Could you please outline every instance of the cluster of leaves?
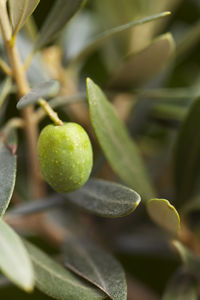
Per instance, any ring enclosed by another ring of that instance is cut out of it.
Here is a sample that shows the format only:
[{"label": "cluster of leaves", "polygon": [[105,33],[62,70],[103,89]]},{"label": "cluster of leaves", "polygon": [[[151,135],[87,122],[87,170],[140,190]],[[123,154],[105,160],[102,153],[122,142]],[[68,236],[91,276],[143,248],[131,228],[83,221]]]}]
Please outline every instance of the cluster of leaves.
[{"label": "cluster of leaves", "polygon": [[[100,241],[112,236],[108,245],[113,247],[114,251],[123,253],[125,233],[118,227],[138,226],[148,227],[146,235],[159,235],[155,243],[173,246],[180,255],[183,263],[172,277],[165,291],[163,299],[197,299],[200,261],[198,256],[199,242],[195,230],[191,230],[191,213],[199,211],[199,161],[200,139],[198,138],[200,103],[198,84],[194,84],[188,88],[171,88],[170,83],[180,63],[199,41],[200,28],[198,23],[182,36],[176,45],[170,32],[154,37],[164,27],[169,16],[169,12],[161,12],[166,8],[176,4],[178,9],[179,0],[167,5],[165,0],[156,12],[157,0],[148,11],[144,9],[147,1],[127,1],[127,6],[135,9],[134,21],[120,25],[91,37],[90,32],[100,25],[90,20],[93,10],[99,16],[107,11],[112,11],[114,24],[119,17],[115,10],[115,1],[98,1],[90,12],[79,12],[69,24],[70,19],[85,5],[85,0],[56,0],[38,33],[32,15],[40,0],[8,0],[10,21],[12,25],[12,45],[16,44],[27,69],[27,75],[32,89],[17,102],[17,111],[10,103],[14,94],[18,94],[18,87],[9,72],[15,72],[5,65],[6,51],[2,46],[0,65],[7,75],[3,75],[0,87],[0,122],[1,128],[0,147],[0,269],[3,275],[23,290],[30,292],[36,287],[49,297],[62,300],[127,299],[127,285],[124,271],[120,263],[96,242],[98,235]],[[46,124],[45,114],[39,106],[41,97],[47,99],[50,107],[59,109],[64,120],[74,120],[85,126],[89,133],[94,146],[95,158],[92,177],[80,190],[64,195],[49,192],[45,199],[38,201],[27,201],[15,206],[13,201],[11,208],[7,209],[11,200],[29,198],[29,192],[26,183],[26,166],[20,156],[24,155],[23,137],[19,135],[19,143],[16,138],[16,128],[19,124],[18,112],[30,106],[37,106],[32,117],[39,123]],[[48,218],[50,229],[65,232],[59,250],[59,263],[30,242],[31,234],[24,228],[19,228],[22,232],[19,236],[13,229],[19,219],[37,220],[37,212],[45,212]],[[152,246],[140,243],[144,233],[134,240],[134,233],[130,235],[136,248],[147,253]],[[101,83],[102,89],[88,77],[86,84],[86,92],[78,92],[85,80],[85,73],[95,77]],[[134,46],[121,47],[121,39],[127,44],[132,36]],[[145,35],[148,30],[148,39],[139,43],[138,35]],[[108,224],[116,224],[118,232],[109,228]],[[89,22],[89,28],[84,32],[84,21]],[[110,223],[107,218],[121,218]],[[51,60],[51,52],[56,58],[56,63]],[[126,111],[124,120],[121,111],[125,107]],[[129,118],[129,131],[124,123]],[[2,278],[2,287],[9,283]],[[168,254],[174,258],[174,252],[169,250]],[[175,49],[178,55],[178,60],[174,59]],[[109,175],[102,176],[109,167]],[[98,74],[98,69],[102,69],[103,76]],[[63,55],[57,53],[61,46]],[[131,214],[129,219],[121,217]],[[168,83],[169,88],[161,88]],[[164,196],[172,202],[160,198]],[[57,35],[64,26],[64,31]],[[17,169],[17,152],[19,156]],[[158,251],[155,245],[153,252]],[[92,64],[92,72],[88,71]],[[119,112],[115,113],[119,104]],[[159,226],[154,226],[152,220]],[[76,36],[76,42],[72,37]]]}]

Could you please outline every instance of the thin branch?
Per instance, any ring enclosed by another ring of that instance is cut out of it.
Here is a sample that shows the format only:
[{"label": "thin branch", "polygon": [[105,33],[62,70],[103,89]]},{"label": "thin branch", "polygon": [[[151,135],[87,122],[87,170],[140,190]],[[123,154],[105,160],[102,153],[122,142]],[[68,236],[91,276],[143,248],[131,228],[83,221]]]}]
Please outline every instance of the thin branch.
[{"label": "thin branch", "polygon": [[6,62],[1,58],[0,59],[0,67],[5,74],[11,77],[12,77],[12,71]]},{"label": "thin branch", "polygon": [[39,104],[50,118],[55,124],[60,126],[63,125],[62,119],[61,121],[58,116],[58,115],[51,107],[46,100],[42,99],[39,99],[38,102]]},{"label": "thin branch", "polygon": [[[14,79],[15,79],[19,98],[20,98],[30,91],[30,89],[27,80],[25,71],[22,64],[17,50],[15,45],[11,44],[12,36],[12,31],[9,19],[5,0],[0,0],[0,25],[4,42],[10,63]],[[25,130],[27,142],[29,156],[31,192],[34,198],[40,197],[43,193],[43,183],[41,180],[39,165],[37,154],[38,127],[33,118],[34,111],[33,107],[26,107],[22,112],[23,117],[25,122]]]}]

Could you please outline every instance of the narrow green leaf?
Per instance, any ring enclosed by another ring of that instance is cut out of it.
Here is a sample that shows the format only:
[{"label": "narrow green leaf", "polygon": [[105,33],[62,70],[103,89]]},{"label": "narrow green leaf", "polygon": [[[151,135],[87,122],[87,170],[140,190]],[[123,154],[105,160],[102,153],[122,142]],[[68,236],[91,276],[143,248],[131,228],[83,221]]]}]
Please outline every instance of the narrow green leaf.
[{"label": "narrow green leaf", "polygon": [[194,196],[195,188],[199,182],[200,170],[200,129],[200,97],[198,97],[191,106],[185,119],[179,131],[176,143],[174,159],[174,179],[176,194],[176,200],[178,205],[182,204]]},{"label": "narrow green leaf", "polygon": [[188,249],[180,242],[176,240],[175,239],[172,243],[175,248],[178,252],[182,261],[189,272],[199,279],[200,279],[200,258],[198,257]]},{"label": "narrow green leaf", "polygon": [[20,29],[25,23],[28,18],[33,13],[40,1],[41,0],[9,0],[10,16],[12,24],[13,30],[13,36],[17,36],[16,35]]},{"label": "narrow green leaf", "polygon": [[17,106],[18,109],[22,109],[30,105],[37,103],[37,102],[39,98],[47,97],[51,97],[55,96],[58,92],[60,87],[59,82],[56,80],[50,80],[45,82],[44,82],[39,85],[31,90],[31,91],[20,99],[17,105]]},{"label": "narrow green leaf", "polygon": [[135,191],[122,185],[98,179],[91,179],[80,189],[72,193],[66,195],[69,200],[73,203],[84,209],[89,212],[100,216],[113,218],[120,217],[127,215],[134,211],[140,202],[140,197]]},{"label": "narrow green leaf", "polygon": [[198,298],[198,285],[196,279],[188,273],[181,271],[183,270],[178,270],[172,277],[169,282],[163,295],[162,300],[197,300]]},{"label": "narrow green leaf", "polygon": [[35,277],[36,284],[37,288],[49,296],[56,299],[61,300],[98,300],[105,299],[104,293],[78,279],[78,278],[71,273],[55,262],[43,252],[30,243],[26,242],[25,243],[28,251],[32,261],[34,267]]},{"label": "narrow green leaf", "polygon": [[11,91],[12,87],[12,81],[10,77],[8,77],[1,83],[0,88],[0,109],[2,105],[3,105],[4,101]]},{"label": "narrow green leaf", "polygon": [[54,5],[43,26],[42,27],[35,45],[35,49],[37,50],[43,47],[48,43],[51,41],[51,40],[62,28],[85,3],[87,1],[83,0],[57,0]]},{"label": "narrow green leaf", "polygon": [[174,206],[170,204],[170,202],[164,199],[152,199],[147,202],[147,210],[149,214],[153,221],[171,233],[175,235],[177,235],[179,231],[180,227],[180,218],[178,213],[174,207]]},{"label": "narrow green leaf", "polygon": [[183,60],[188,53],[189,52],[199,43],[200,37],[200,23],[198,20],[197,23],[188,30],[183,36],[178,43],[177,46],[176,56],[180,64],[180,60]]},{"label": "narrow green leaf", "polygon": [[73,58],[71,59],[71,63],[78,60],[85,58],[96,50],[100,47],[108,40],[114,37],[119,34],[124,32],[130,29],[135,26],[136,26],[153,21],[164,17],[170,15],[170,12],[164,12],[157,14],[143,18],[142,19],[118,26],[104,32],[95,38],[84,49]]},{"label": "narrow green leaf", "polygon": [[5,212],[9,204],[14,189],[16,177],[16,155],[12,153],[12,147],[5,142],[2,141],[3,137],[0,140],[0,191],[0,216],[2,216]]},{"label": "narrow green leaf", "polygon": [[32,266],[29,256],[21,240],[18,235],[14,232],[12,228],[7,225],[4,221],[0,219],[0,269],[4,275],[10,279],[14,283],[18,286],[26,291],[32,291],[34,284],[34,278]]},{"label": "narrow green leaf", "polygon": [[149,179],[140,153],[136,145],[129,135],[124,125],[117,116],[111,104],[107,100],[105,96],[101,90],[92,80],[88,79],[87,82],[87,90],[92,124],[100,144],[107,158],[113,169],[125,183],[138,192],[144,199],[148,199],[154,197],[154,191]]},{"label": "narrow green leaf", "polygon": [[125,275],[123,270],[121,266],[117,260],[108,253],[92,242],[86,239],[79,240],[71,238],[68,239],[64,249],[64,251],[66,254],[66,266],[76,274],[87,280],[99,288],[108,295],[109,298],[113,300],[127,300],[127,289]]},{"label": "narrow green leaf", "polygon": [[125,88],[132,88],[141,84],[150,79],[160,71],[161,71],[168,62],[174,52],[175,48],[175,44],[172,35],[169,33],[162,35],[154,40],[151,44],[142,50],[136,53],[130,54],[118,69],[116,73],[110,83],[110,87]]}]

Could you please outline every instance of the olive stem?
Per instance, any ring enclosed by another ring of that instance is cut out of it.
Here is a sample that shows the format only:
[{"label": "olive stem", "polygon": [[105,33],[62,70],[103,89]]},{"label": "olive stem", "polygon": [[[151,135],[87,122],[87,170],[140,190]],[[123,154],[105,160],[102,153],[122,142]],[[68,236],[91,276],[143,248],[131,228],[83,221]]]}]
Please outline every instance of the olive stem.
[{"label": "olive stem", "polygon": [[1,58],[0,59],[0,67],[5,74],[9,76],[12,76],[12,71],[6,62]]},{"label": "olive stem", "polygon": [[58,115],[51,107],[46,100],[45,100],[41,98],[38,101],[39,104],[50,118],[55,124],[60,126],[64,124],[63,123],[58,116]]},{"label": "olive stem", "polygon": [[[11,43],[12,39],[12,30],[9,18],[6,4],[6,0],[0,0],[0,26],[4,43],[8,57],[11,67],[13,77],[16,83],[19,98],[23,97],[24,95],[28,93],[30,89],[29,84],[26,77],[26,73],[18,53],[17,49],[15,45]],[[33,117],[34,111],[33,107],[31,106],[26,108],[22,112],[23,117],[25,124],[24,128],[26,136],[29,158],[30,168],[29,166],[30,174],[30,182],[32,197],[37,198],[43,196],[43,183],[41,179],[40,172],[39,163],[37,155],[38,126]]]}]

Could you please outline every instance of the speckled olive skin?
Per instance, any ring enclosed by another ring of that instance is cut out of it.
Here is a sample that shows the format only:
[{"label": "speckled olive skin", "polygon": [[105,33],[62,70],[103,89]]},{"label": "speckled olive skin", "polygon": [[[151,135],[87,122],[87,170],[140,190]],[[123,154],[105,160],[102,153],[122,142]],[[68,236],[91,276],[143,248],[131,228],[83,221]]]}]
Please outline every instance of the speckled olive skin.
[{"label": "speckled olive skin", "polygon": [[54,190],[60,193],[66,193],[77,189],[84,185],[88,179],[93,165],[93,155],[92,148],[89,137],[83,128],[79,125],[75,123],[69,122],[70,123],[65,123],[61,126],[49,125],[42,130],[38,141],[38,151],[41,171],[45,179]]}]

